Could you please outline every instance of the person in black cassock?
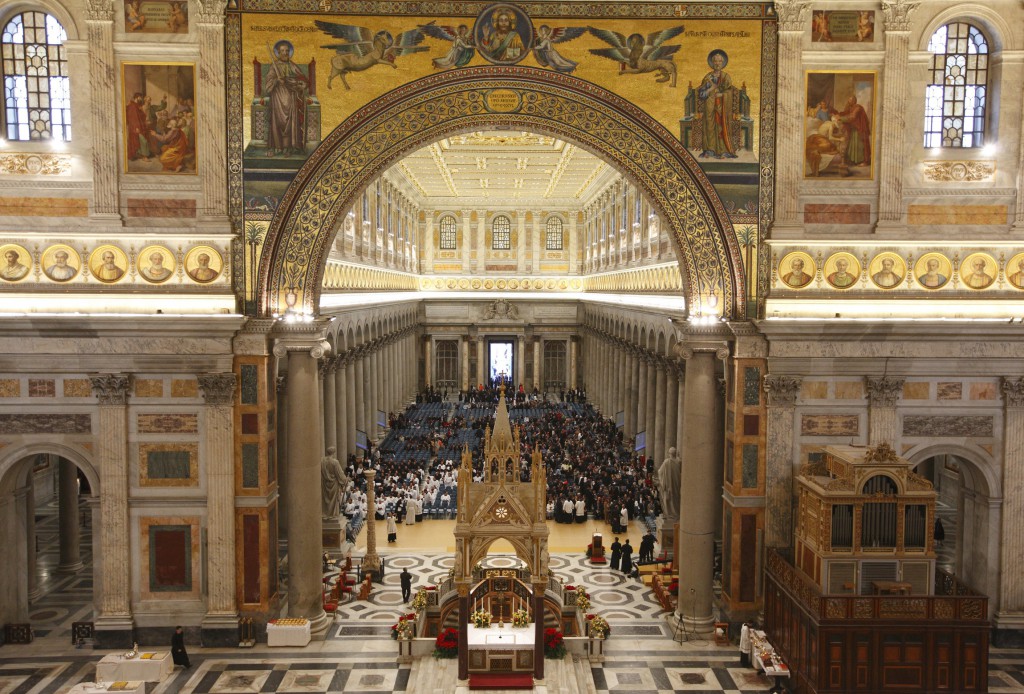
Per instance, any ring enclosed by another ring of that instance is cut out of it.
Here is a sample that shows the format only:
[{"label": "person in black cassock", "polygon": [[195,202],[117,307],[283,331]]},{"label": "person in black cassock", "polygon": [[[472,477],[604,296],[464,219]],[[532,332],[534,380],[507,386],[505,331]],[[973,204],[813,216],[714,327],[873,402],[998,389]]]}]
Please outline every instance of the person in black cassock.
[{"label": "person in black cassock", "polygon": [[177,626],[172,637],[171,651],[174,665],[180,665],[186,669],[190,668],[190,661],[185,647],[183,630],[181,626]]},{"label": "person in black cassock", "polygon": [[622,547],[622,553],[620,565],[620,570],[628,576],[632,569],[632,558],[633,548],[630,543],[628,537]]},{"label": "person in black cassock", "polygon": [[611,558],[610,563],[612,570],[618,570],[620,564],[622,546],[617,535],[610,547],[611,549]]},{"label": "person in black cassock", "polygon": [[411,593],[412,575],[407,568],[404,568],[400,575],[403,602],[408,603],[410,599]]}]

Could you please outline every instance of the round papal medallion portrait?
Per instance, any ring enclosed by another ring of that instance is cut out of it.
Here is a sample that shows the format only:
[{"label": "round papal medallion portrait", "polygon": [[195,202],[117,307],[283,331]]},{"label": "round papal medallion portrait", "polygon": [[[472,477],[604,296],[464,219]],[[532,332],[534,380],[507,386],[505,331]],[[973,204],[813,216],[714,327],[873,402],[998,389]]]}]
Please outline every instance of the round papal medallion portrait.
[{"label": "round papal medallion portrait", "polygon": [[915,276],[921,287],[930,290],[939,289],[947,284],[952,274],[952,264],[946,256],[937,252],[931,252],[925,254],[918,259],[914,267]]},{"label": "round papal medallion portrait", "polygon": [[778,273],[783,283],[789,287],[799,289],[807,286],[814,278],[816,271],[816,265],[808,253],[800,251],[794,251],[785,255],[779,263]]},{"label": "round papal medallion portrait", "polygon": [[906,276],[906,263],[897,253],[886,252],[876,255],[870,262],[868,271],[872,282],[878,287],[884,289],[892,289],[898,286]]},{"label": "round papal medallion portrait", "polygon": [[989,287],[995,280],[998,274],[998,264],[990,255],[983,253],[975,253],[965,257],[960,266],[960,279],[966,288],[977,290]]},{"label": "round papal medallion portrait", "polygon": [[173,253],[165,247],[154,245],[142,249],[139,253],[137,263],[139,273],[146,281],[154,283],[163,283],[173,275],[176,268],[176,264]]},{"label": "round papal medallion portrait", "polygon": [[1007,279],[1013,286],[1019,289],[1024,289],[1024,253],[1018,253],[1009,260],[1005,270]]},{"label": "round papal medallion portrait", "polygon": [[119,247],[111,245],[103,245],[92,251],[89,257],[89,268],[94,277],[102,283],[116,283],[125,277],[127,273],[128,261],[127,255]]},{"label": "round papal medallion portrait", "polygon": [[209,246],[198,246],[191,249],[187,254],[184,261],[186,272],[191,279],[200,283],[211,283],[219,277],[223,268],[223,259],[217,250]]},{"label": "round papal medallion portrait", "polygon": [[78,274],[81,268],[81,261],[78,252],[68,245],[58,244],[46,248],[41,259],[43,271],[50,280],[63,283],[74,279]]},{"label": "round papal medallion portrait", "polygon": [[29,276],[32,264],[32,257],[25,248],[16,244],[2,244],[0,248],[0,279],[9,282],[20,282]]},{"label": "round papal medallion portrait", "polygon": [[823,269],[826,281],[834,288],[843,290],[850,289],[861,279],[861,267],[860,262],[853,254],[846,252],[837,252],[829,257],[825,262]]}]

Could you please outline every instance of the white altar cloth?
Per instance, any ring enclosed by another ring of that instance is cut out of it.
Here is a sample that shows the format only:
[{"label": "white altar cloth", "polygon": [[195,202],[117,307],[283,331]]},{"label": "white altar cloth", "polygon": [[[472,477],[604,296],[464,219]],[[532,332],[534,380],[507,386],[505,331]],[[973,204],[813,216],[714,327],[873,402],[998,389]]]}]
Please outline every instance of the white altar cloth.
[{"label": "white altar cloth", "polygon": [[[109,692],[145,692],[145,683],[141,681],[122,681],[118,682],[108,681],[81,683],[71,688],[67,694],[106,694]],[[117,687],[113,689],[110,687]]]},{"label": "white altar cloth", "polygon": [[505,649],[514,650],[533,649],[535,642],[535,634],[534,625],[530,623],[527,627],[513,628],[508,626],[501,628],[494,625],[488,628],[478,628],[472,625],[468,625],[467,643],[470,648],[483,648],[489,650]]},{"label": "white altar cloth", "polygon": [[282,618],[273,622],[267,623],[267,646],[298,646],[303,647],[309,644],[311,636],[310,620],[299,618]]},{"label": "white altar cloth", "polygon": [[140,652],[135,658],[125,659],[122,655],[114,654],[104,656],[96,666],[96,681],[101,682],[130,681],[145,681],[160,682],[172,673],[174,665],[170,652]]}]

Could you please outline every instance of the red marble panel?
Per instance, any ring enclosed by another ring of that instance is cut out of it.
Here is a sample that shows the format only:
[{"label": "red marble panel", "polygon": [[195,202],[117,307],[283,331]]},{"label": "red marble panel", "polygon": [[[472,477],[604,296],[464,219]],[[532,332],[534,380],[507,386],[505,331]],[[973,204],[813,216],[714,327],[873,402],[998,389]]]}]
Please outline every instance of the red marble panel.
[{"label": "red marble panel", "polygon": [[870,224],[870,204],[813,204],[809,203],[804,205],[804,222],[808,224]]}]

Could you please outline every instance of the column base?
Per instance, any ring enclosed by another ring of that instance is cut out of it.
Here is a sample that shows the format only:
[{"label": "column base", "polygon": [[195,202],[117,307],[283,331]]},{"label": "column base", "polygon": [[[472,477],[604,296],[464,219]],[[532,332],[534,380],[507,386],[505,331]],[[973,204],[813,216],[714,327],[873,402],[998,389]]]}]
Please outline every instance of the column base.
[{"label": "column base", "polygon": [[334,618],[321,610],[318,615],[309,618],[310,620],[311,639],[321,641],[326,639]]},{"label": "column base", "polygon": [[341,549],[342,544],[345,540],[345,530],[338,518],[322,518],[322,546],[324,551],[336,552]]},{"label": "column base", "polygon": [[675,612],[670,617],[670,622],[674,629],[682,622],[681,629],[690,634],[698,634],[704,636],[708,636],[713,635],[715,618],[713,616],[701,617],[696,618]]},{"label": "column base", "polygon": [[201,623],[200,636],[203,648],[218,647],[225,648],[238,646],[239,642],[238,616],[233,614],[223,615],[206,615]]},{"label": "column base", "polygon": [[675,527],[678,523],[678,519],[670,519],[663,517],[661,528],[658,530],[659,542],[662,554],[668,559],[674,558],[675,540]]},{"label": "column base", "polygon": [[98,648],[105,649],[131,649],[136,640],[134,623],[130,615],[118,616],[99,617],[94,622],[94,637]]},{"label": "column base", "polygon": [[84,567],[84,563],[82,561],[78,561],[71,564],[63,565],[65,564],[59,564],[56,570],[58,573],[67,574],[75,573],[79,571]]},{"label": "column base", "polygon": [[1024,648],[1024,613],[997,613],[994,620],[995,624],[992,633],[992,645],[1001,648]]}]

